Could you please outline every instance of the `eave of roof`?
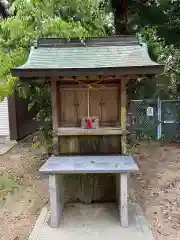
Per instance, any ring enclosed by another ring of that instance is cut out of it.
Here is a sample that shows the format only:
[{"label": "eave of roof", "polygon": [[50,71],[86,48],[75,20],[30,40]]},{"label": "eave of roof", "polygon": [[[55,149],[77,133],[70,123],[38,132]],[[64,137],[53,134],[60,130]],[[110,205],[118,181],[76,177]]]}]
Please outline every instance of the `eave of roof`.
[{"label": "eave of roof", "polygon": [[12,75],[20,77],[32,78],[36,78],[48,77],[46,78],[54,77],[58,77],[79,76],[102,76],[115,75],[119,76],[130,75],[150,75],[159,74],[163,72],[164,66],[162,65],[158,65],[156,66],[144,66],[138,67],[140,66],[134,67],[129,67],[105,68],[101,68],[85,69],[87,68],[81,69],[36,69],[22,69],[20,68],[12,69]]}]

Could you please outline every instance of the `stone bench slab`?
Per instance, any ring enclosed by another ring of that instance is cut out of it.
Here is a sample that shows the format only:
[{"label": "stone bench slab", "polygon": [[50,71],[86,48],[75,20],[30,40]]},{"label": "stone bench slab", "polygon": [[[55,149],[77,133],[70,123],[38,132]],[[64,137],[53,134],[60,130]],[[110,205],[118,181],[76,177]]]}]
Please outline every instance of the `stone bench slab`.
[{"label": "stone bench slab", "polygon": [[139,169],[132,156],[123,156],[119,155],[121,156],[53,156],[49,158],[45,164],[41,167],[39,171],[45,173],[60,173],[64,174],[77,173],[112,173],[135,172],[139,170]]}]

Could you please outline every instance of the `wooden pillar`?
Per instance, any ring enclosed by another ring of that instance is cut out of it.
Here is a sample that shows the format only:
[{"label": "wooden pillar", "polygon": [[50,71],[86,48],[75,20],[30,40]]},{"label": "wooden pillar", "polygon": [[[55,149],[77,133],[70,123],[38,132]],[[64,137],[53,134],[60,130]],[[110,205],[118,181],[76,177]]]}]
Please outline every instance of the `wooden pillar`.
[{"label": "wooden pillar", "polygon": [[123,131],[124,132],[121,137],[121,146],[122,154],[126,154],[127,152],[126,141],[126,137],[125,133],[126,129],[126,81],[125,79],[121,79],[120,84],[120,97],[121,101],[120,106],[121,106],[120,113],[120,118],[121,128]]},{"label": "wooden pillar", "polygon": [[54,154],[57,155],[59,154],[59,139],[57,134],[58,130],[59,120],[60,109],[57,107],[59,107],[60,95],[60,91],[58,87],[58,82],[54,79],[52,80],[51,81],[51,92],[52,110],[52,116],[53,134],[53,144]]},{"label": "wooden pillar", "polygon": [[[121,222],[121,226],[124,227],[128,227],[128,214],[127,187],[127,174],[121,174],[121,175],[116,177],[117,181],[116,182],[116,189],[118,189],[117,195],[118,193],[119,195],[117,201],[120,199],[120,202],[118,203]],[[123,155],[127,154],[126,137],[125,133],[126,131],[126,117],[127,119],[126,112],[126,81],[125,79],[121,79],[120,86],[120,101],[121,99],[120,107],[121,105],[120,112],[120,118],[121,128],[123,133],[121,136],[121,151]]]}]

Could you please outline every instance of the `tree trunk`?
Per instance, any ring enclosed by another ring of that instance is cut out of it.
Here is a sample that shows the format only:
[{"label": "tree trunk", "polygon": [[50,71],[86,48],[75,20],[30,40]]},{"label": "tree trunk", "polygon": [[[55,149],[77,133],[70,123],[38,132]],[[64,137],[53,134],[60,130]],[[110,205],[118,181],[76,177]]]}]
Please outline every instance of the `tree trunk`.
[{"label": "tree trunk", "polygon": [[127,0],[111,0],[111,3],[114,15],[114,23],[116,31],[116,34],[121,35],[127,34],[127,26],[126,28],[127,22],[127,9],[128,3],[127,5]]},{"label": "tree trunk", "polygon": [[4,19],[8,17],[8,14],[5,4],[0,0],[0,16]]}]

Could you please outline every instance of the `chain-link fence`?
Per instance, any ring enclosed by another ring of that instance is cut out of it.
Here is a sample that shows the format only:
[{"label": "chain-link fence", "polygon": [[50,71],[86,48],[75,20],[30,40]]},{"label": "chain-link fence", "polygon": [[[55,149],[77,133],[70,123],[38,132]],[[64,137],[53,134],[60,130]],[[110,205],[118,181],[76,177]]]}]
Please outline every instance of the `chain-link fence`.
[{"label": "chain-link fence", "polygon": [[139,139],[150,139],[154,140],[159,139],[173,139],[180,140],[180,100],[153,100],[132,100],[128,109],[128,125],[132,133]]}]

